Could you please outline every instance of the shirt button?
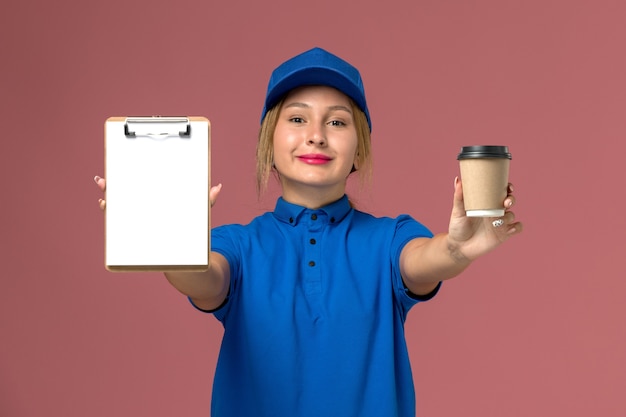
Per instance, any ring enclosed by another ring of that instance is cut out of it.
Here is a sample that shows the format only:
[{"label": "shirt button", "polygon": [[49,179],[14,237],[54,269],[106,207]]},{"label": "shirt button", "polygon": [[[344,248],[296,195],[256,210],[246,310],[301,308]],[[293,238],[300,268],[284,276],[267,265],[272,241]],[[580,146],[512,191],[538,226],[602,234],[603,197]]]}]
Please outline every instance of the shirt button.
[{"label": "shirt button", "polygon": [[309,261],[308,265],[312,267],[315,266],[315,262],[313,261]]},{"label": "shirt button", "polygon": [[293,223],[294,220],[291,216],[289,219],[289,223]]},{"label": "shirt button", "polygon": [[316,214],[312,214],[311,217],[312,220],[317,220],[317,216]]},{"label": "shirt button", "polygon": [[316,240],[313,238],[310,239],[310,244],[314,245],[316,244]]},{"label": "shirt button", "polygon": [[331,217],[330,220],[331,223],[334,223],[335,222],[335,218],[333,217]]}]

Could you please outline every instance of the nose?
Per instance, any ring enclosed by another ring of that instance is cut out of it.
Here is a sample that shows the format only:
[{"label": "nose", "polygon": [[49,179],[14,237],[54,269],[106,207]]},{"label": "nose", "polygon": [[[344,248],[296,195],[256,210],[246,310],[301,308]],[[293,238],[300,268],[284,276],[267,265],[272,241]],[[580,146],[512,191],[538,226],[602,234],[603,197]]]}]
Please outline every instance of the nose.
[{"label": "nose", "polygon": [[307,144],[312,145],[323,146],[327,143],[323,127],[313,127],[308,131],[307,140]]}]

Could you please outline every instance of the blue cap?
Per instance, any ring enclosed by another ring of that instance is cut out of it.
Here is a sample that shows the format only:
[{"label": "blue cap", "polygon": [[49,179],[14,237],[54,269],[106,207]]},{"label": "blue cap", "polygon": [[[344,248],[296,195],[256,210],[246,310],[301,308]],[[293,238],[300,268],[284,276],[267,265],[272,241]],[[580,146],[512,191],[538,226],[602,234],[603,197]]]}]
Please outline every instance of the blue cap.
[{"label": "blue cap", "polygon": [[316,47],[287,60],[274,70],[270,78],[261,119],[262,122],[268,110],[274,106],[289,92],[298,87],[310,85],[321,85],[333,87],[351,98],[365,114],[371,132],[371,121],[367,106],[363,84],[359,71],[349,63],[338,57],[320,48]]}]

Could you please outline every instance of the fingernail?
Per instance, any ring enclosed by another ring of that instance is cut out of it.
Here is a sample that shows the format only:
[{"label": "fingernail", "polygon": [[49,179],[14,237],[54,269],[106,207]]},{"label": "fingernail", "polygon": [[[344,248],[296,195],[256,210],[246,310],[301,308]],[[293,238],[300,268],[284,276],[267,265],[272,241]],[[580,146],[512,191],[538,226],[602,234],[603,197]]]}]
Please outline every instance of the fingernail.
[{"label": "fingernail", "polygon": [[511,200],[510,199],[507,203],[507,207],[509,207],[509,208],[513,205],[513,201]]},{"label": "fingernail", "polygon": [[98,181],[102,178],[96,175],[94,178],[94,180],[97,184],[98,182]]},{"label": "fingernail", "polygon": [[455,188],[458,182],[458,178],[459,179],[457,175],[454,180],[454,184]]}]

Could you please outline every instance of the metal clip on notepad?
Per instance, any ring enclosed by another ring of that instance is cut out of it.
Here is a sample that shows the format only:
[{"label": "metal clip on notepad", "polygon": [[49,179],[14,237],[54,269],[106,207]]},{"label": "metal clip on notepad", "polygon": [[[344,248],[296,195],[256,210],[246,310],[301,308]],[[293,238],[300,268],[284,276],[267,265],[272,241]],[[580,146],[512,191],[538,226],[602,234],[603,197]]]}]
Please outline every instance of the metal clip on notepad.
[{"label": "metal clip on notepad", "polygon": [[141,136],[145,136],[157,139],[172,137],[191,138],[191,124],[189,118],[185,117],[173,117],[151,116],[149,117],[136,117],[126,118],[124,126],[124,133],[127,138],[135,138]]}]

